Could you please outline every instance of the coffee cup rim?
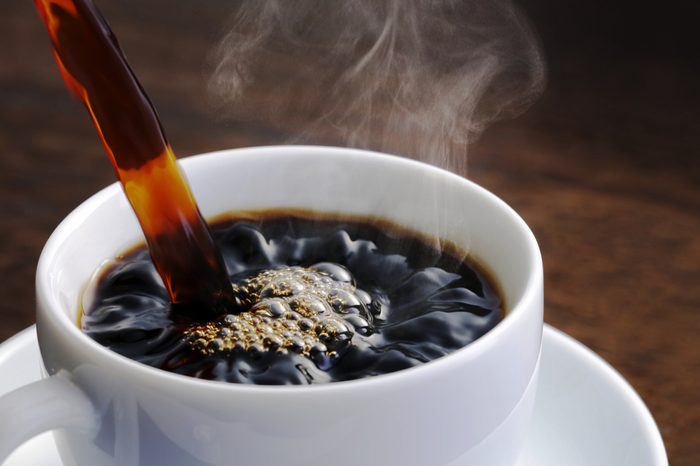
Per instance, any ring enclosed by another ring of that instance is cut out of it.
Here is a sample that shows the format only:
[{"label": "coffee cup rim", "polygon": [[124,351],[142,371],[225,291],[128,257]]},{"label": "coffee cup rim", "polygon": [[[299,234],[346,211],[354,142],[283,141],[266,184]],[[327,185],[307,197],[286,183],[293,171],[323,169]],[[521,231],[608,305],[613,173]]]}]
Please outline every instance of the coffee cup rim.
[{"label": "coffee cup rim", "polygon": [[354,158],[375,159],[428,171],[463,185],[501,208],[519,228],[528,247],[527,253],[530,272],[522,294],[517,302],[511,304],[505,317],[484,335],[471,343],[447,355],[417,366],[386,374],[352,380],[310,385],[260,385],[240,384],[201,379],[169,372],[140,363],[112,351],[88,337],[62,310],[63,305],[50,291],[49,279],[53,260],[59,247],[79,224],[113,197],[121,194],[121,187],[115,182],[92,195],[68,214],[52,233],[43,249],[38,263],[36,277],[37,304],[39,309],[45,309],[44,316],[61,332],[61,338],[69,338],[102,363],[118,367],[143,381],[161,381],[200,391],[265,394],[269,396],[283,396],[339,392],[349,390],[386,388],[391,389],[412,379],[430,378],[443,371],[448,371],[462,359],[472,359],[496,345],[509,328],[515,326],[518,320],[523,318],[529,303],[538,298],[543,278],[543,267],[538,245],[533,233],[522,218],[502,199],[476,183],[443,169],[421,162],[398,156],[360,149],[326,146],[292,145],[279,145],[220,150],[181,158],[182,165],[186,167],[209,161],[218,157],[251,156],[262,153],[284,156],[293,153],[329,156],[350,156]]}]

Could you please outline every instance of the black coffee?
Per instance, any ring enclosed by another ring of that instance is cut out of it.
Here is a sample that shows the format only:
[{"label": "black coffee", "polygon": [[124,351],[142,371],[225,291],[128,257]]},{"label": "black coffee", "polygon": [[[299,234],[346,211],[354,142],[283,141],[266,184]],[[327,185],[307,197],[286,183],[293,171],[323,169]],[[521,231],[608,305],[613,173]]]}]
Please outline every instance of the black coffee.
[{"label": "black coffee", "polygon": [[126,357],[168,371],[206,379],[253,384],[305,384],[349,380],[394,372],[439,358],[474,341],[496,325],[502,315],[500,296],[477,265],[464,259],[454,251],[437,249],[427,240],[384,221],[334,218],[303,212],[268,212],[220,220],[210,227],[228,269],[237,299],[247,310],[237,315],[227,315],[210,322],[198,323],[171,305],[166,291],[143,245],[123,255],[97,278],[94,302],[84,310],[81,320],[83,331],[101,344]]}]

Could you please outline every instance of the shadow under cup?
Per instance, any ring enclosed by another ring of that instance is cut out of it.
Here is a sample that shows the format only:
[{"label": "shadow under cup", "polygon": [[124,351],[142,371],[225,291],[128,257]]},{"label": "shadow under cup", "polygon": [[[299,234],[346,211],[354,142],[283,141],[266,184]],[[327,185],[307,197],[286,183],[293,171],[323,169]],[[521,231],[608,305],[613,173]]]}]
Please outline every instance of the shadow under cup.
[{"label": "shadow under cup", "polygon": [[324,147],[282,146],[225,151],[181,160],[205,218],[242,209],[301,208],[324,212],[380,217],[417,231],[443,238],[470,252],[495,278],[506,300],[506,318],[480,339],[451,355],[412,369],[366,379],[320,385],[287,387],[238,385],[189,378],[145,366],[109,351],[80,332],[76,322],[82,292],[98,266],[142,239],[136,220],[118,186],[114,184],[92,197],[70,214],[51,236],[42,254],[37,273],[37,329],[46,373],[66,375],[90,400],[94,429],[63,429],[55,433],[64,464],[98,465],[129,464],[210,465],[426,465],[511,465],[517,457],[532,409],[542,333],[542,264],[535,238],[520,217],[498,198],[469,181],[439,169],[405,159],[357,150]]}]

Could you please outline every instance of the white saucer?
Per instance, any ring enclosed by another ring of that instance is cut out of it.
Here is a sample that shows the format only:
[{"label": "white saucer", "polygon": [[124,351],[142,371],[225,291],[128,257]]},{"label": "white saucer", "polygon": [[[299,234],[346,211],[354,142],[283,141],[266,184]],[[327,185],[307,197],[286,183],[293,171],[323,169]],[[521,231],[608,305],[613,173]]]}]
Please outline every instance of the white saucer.
[{"label": "white saucer", "polygon": [[[660,433],[651,415],[642,401],[627,382],[611,367],[591,351],[567,335],[549,326],[545,326],[539,384],[532,427],[526,447],[518,466],[669,466]],[[40,375],[40,357],[34,327],[30,327],[0,345],[0,395],[38,379]],[[24,444],[6,461],[5,466],[62,466],[51,435],[46,433]]]}]

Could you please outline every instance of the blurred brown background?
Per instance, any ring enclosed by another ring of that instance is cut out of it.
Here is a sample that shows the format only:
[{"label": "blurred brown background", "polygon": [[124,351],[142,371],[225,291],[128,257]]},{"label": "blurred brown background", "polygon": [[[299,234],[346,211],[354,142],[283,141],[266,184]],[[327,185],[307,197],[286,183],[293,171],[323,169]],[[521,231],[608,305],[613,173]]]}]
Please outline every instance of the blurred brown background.
[{"label": "blurred brown background", "polygon": [[[549,64],[549,84],[542,98],[523,116],[491,126],[473,148],[469,157],[469,177],[501,196],[523,215],[536,234],[544,256],[546,284],[546,321],[585,343],[617,368],[639,392],[658,422],[673,466],[700,465],[700,143],[698,137],[700,118],[700,59],[695,51],[700,10],[697,2],[681,3],[525,0],[519,3],[528,12],[540,36]],[[34,322],[33,275],[41,247],[58,222],[87,196],[114,180],[113,173],[83,109],[68,96],[51,57],[46,34],[29,1],[3,0],[0,16],[0,314],[0,342]],[[225,1],[126,0],[119,2],[98,1],[161,116],[174,150],[181,156],[225,148],[285,142],[296,130],[295,126],[272,127],[263,123],[221,121],[206,98],[206,55],[220,38],[230,4]]]}]

